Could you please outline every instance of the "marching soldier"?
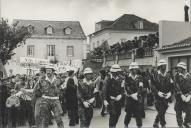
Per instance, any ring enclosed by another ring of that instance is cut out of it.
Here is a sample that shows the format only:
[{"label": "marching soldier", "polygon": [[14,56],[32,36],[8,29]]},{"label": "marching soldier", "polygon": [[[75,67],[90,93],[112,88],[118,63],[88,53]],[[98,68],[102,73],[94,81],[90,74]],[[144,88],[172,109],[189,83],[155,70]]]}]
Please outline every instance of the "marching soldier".
[{"label": "marching soldier", "polygon": [[42,83],[38,86],[39,87],[36,89],[40,91],[42,95],[41,104],[40,110],[42,114],[42,120],[43,118],[42,124],[43,122],[43,128],[48,128],[49,122],[49,114],[51,110],[54,114],[55,119],[58,126],[58,128],[64,128],[64,125],[61,117],[62,111],[61,105],[59,99],[60,92],[61,86],[58,82],[56,76],[54,74],[54,67],[48,65],[44,68],[46,68],[46,75],[45,79],[43,79],[38,83]]},{"label": "marching soldier", "polygon": [[83,73],[84,75],[84,79],[79,81],[78,89],[77,91],[79,92],[77,92],[79,104],[79,112],[80,124],[80,128],[89,128],[93,115],[93,104],[95,100],[95,95],[93,95],[97,92],[93,81],[92,82],[93,76],[93,72],[91,68],[86,68]]},{"label": "marching soldier", "polygon": [[155,128],[159,128],[159,123],[161,124],[162,128],[166,128],[166,124],[165,117],[166,111],[168,108],[168,103],[170,102],[171,94],[173,90],[173,81],[170,75],[166,71],[166,66],[167,64],[165,60],[164,59],[160,59],[158,65],[158,71],[155,76],[151,78],[152,87],[155,97],[156,100],[155,105],[157,111],[157,115],[154,122],[153,127]]},{"label": "marching soldier", "polygon": [[[123,102],[122,100],[124,93],[124,87],[123,80],[119,77],[121,70],[120,66],[116,64],[112,66],[110,70],[111,75],[110,78],[108,78],[104,91],[104,105],[106,106],[108,105],[109,112],[110,116],[109,121],[109,128],[116,128],[116,125],[121,114],[121,110]],[[109,106],[108,104],[109,102]]]},{"label": "marching soldier", "polygon": [[34,92],[34,99],[32,100],[35,100],[35,111],[34,116],[35,114],[35,119],[36,127],[38,128],[38,127],[40,128],[41,122],[42,124],[42,119],[40,114],[41,114],[40,108],[41,104],[41,97],[42,95],[39,89],[40,86],[38,85],[42,84],[38,82],[43,82],[44,78],[45,80],[46,73],[46,69],[45,67],[41,67],[40,69],[40,73],[39,73],[40,75],[38,80],[36,84],[35,83]]},{"label": "marching soldier", "polygon": [[136,62],[132,62],[129,67],[130,73],[125,79],[125,87],[126,101],[125,112],[126,110],[126,115],[124,120],[125,128],[128,128],[128,126],[131,120],[132,116],[134,116],[136,120],[136,124],[138,128],[141,128],[142,126],[142,119],[144,115],[144,111],[143,96],[142,91],[143,93],[143,80],[141,76],[137,74],[139,73],[137,72],[139,68],[138,64]]},{"label": "marching soldier", "polygon": [[104,105],[103,97],[104,89],[104,85],[105,87],[107,77],[106,76],[107,74],[105,70],[103,69],[101,69],[100,72],[100,77],[99,75],[95,81],[96,87],[99,92],[98,93],[100,98],[102,102],[102,106],[101,115],[104,117],[106,113],[105,113],[107,106]]},{"label": "marching soldier", "polygon": [[[191,120],[191,106],[190,102],[191,98],[191,78],[190,74],[186,71],[187,67],[187,65],[183,62],[179,62],[177,66],[177,71],[178,71],[176,75],[175,76],[175,91],[176,95],[175,96],[176,100],[175,107],[177,122],[179,128],[183,128],[184,125],[186,128],[190,128],[189,125],[189,124]],[[184,122],[183,123],[182,112],[185,112],[186,115],[185,116]]]}]

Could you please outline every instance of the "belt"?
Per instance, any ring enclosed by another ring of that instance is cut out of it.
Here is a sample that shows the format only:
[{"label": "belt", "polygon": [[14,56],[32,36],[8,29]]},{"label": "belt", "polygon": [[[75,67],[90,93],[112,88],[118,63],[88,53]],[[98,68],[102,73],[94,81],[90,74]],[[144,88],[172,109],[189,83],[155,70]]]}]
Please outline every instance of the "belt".
[{"label": "belt", "polygon": [[55,97],[47,96],[43,95],[42,97],[46,99],[57,100],[59,99],[59,97]]}]

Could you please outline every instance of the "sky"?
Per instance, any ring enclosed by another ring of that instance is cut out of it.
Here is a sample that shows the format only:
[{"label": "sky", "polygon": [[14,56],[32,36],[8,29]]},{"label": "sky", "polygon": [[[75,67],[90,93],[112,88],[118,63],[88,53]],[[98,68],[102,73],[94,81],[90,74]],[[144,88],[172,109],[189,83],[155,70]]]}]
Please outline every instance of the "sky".
[{"label": "sky", "polygon": [[85,33],[87,35],[95,31],[95,23],[104,20],[114,20],[123,15],[124,14],[134,14],[149,20],[157,23],[161,20],[184,21],[184,0],[1,0],[1,7],[2,17],[11,21],[14,19],[19,19],[42,20],[47,20],[70,21],[80,21],[80,22]]}]

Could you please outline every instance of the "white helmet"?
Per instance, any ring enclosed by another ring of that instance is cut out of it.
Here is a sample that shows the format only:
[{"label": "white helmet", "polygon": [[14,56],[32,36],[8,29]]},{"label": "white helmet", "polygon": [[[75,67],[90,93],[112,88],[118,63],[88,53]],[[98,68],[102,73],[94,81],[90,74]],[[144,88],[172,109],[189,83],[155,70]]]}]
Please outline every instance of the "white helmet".
[{"label": "white helmet", "polygon": [[83,74],[86,75],[84,74],[89,74],[93,73],[92,69],[88,67],[86,69],[85,67]]},{"label": "white helmet", "polygon": [[138,69],[139,67],[137,62],[132,62],[129,67],[129,70],[134,69]]},{"label": "white helmet", "polygon": [[52,65],[48,65],[50,64],[46,65],[45,64],[45,69],[53,69],[51,70],[56,71],[55,67]]},{"label": "white helmet", "polygon": [[180,62],[177,64],[177,68],[178,67],[182,68],[186,70],[187,68],[187,67],[186,63],[182,62]]},{"label": "white helmet", "polygon": [[162,65],[167,65],[167,63],[164,59],[160,59],[158,63],[157,64],[158,67]]},{"label": "white helmet", "polygon": [[110,72],[120,72],[121,70],[120,66],[118,64],[114,64],[110,69]]}]

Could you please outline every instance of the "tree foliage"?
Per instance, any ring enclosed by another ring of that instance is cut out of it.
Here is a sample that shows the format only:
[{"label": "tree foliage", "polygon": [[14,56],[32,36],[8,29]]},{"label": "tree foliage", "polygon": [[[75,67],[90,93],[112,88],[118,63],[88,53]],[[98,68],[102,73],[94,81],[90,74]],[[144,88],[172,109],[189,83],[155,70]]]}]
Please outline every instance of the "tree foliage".
[{"label": "tree foliage", "polygon": [[23,26],[19,26],[18,23],[19,22],[14,23],[11,25],[8,24],[8,20],[1,19],[0,24],[0,59],[1,59],[3,64],[5,65],[10,58],[11,60],[11,58],[15,53],[14,54],[14,49],[25,44],[25,41],[26,39],[31,37],[31,33],[29,32],[27,27]]}]

